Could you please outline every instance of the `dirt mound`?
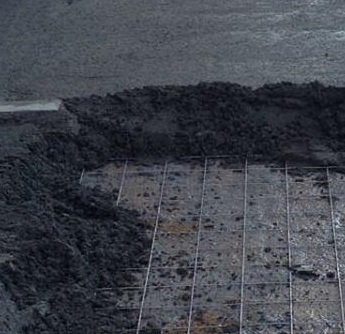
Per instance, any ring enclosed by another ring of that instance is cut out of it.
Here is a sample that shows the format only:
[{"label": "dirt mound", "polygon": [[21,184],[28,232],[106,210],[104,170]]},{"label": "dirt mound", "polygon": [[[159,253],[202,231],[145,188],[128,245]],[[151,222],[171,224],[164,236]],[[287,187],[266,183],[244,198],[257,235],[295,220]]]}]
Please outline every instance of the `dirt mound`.
[{"label": "dirt mound", "polygon": [[[17,311],[23,313],[25,319],[22,331],[26,333],[88,333],[107,332],[117,324],[116,317],[103,317],[104,307],[111,315],[112,311],[97,292],[105,288],[116,291],[117,285],[134,278],[119,273],[118,269],[132,265],[138,267],[146,265],[140,261],[141,253],[150,246],[147,240],[139,232],[143,229],[136,213],[114,208],[112,198],[95,190],[81,189],[75,179],[77,175],[71,170],[63,170],[58,166],[37,155],[29,155],[13,161],[8,160],[6,174],[2,176],[4,183],[1,193],[3,219],[1,226],[1,253],[6,256],[0,265],[1,280],[17,307]],[[8,327],[8,333],[14,333],[12,325],[4,314],[2,331]]]},{"label": "dirt mound", "polygon": [[[0,277],[7,291],[0,295],[8,312],[0,312],[0,324],[2,333],[108,333],[122,326],[112,304],[96,292],[106,287],[115,291],[121,281],[135,279],[123,274],[118,268],[146,266],[138,256],[151,246],[140,232],[145,228],[136,212],[114,207],[114,198],[97,190],[83,189],[78,183],[81,169],[99,166],[116,157],[165,158],[196,155],[226,154],[242,161],[244,157],[269,161],[288,161],[338,164],[343,163],[345,128],[345,88],[325,87],[317,83],[302,85],[282,84],[265,86],[257,90],[226,83],[204,83],[196,86],[180,87],[150,87],[108,95],[104,97],[94,96],[84,99],[75,98],[64,100],[65,107],[77,117],[80,128],[78,134],[35,125],[17,125],[4,122],[0,126],[4,136],[0,153],[1,180],[0,203],[3,220],[0,227],[1,240]],[[22,324],[19,330],[17,320],[20,314]]]},{"label": "dirt mound", "polygon": [[[295,85],[287,83],[268,85],[256,90],[232,84],[218,83],[184,87],[149,87],[139,90],[126,91],[104,97],[93,96],[88,99],[69,99],[65,101],[67,108],[76,115],[83,126],[78,139],[83,141],[83,145],[89,146],[83,153],[83,160],[91,145],[96,156],[102,160],[110,153],[110,158],[122,156],[175,156],[227,154],[234,157],[255,156],[262,156],[266,159],[275,160],[295,159],[302,160],[323,160],[322,152],[339,152],[343,150],[342,138],[344,133],[345,88],[325,87],[317,83],[302,85]],[[97,150],[99,141],[104,150]],[[342,158],[337,155],[334,159]]]}]

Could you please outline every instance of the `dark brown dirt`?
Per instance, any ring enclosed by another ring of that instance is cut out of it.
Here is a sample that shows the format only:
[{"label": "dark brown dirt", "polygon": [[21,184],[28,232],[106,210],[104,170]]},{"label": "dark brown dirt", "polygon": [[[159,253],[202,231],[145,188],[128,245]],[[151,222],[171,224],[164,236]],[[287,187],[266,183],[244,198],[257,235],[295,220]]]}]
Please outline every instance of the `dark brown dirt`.
[{"label": "dark brown dirt", "polygon": [[124,267],[146,266],[139,255],[145,253],[150,247],[149,241],[139,234],[144,228],[139,216],[122,208],[114,208],[114,198],[99,191],[83,189],[78,183],[81,169],[99,166],[116,157],[132,157],[150,159],[200,155],[226,154],[241,162],[247,156],[251,162],[258,160],[310,164],[343,164],[345,149],[345,88],[325,87],[317,83],[294,85],[288,83],[266,86],[256,90],[227,83],[207,83],[185,87],[150,87],[108,95],[104,97],[95,96],[85,99],[69,99],[64,101],[67,109],[77,117],[81,130],[76,134],[34,124],[16,124],[14,120],[1,123],[0,169],[1,175],[0,202],[2,217],[0,228],[0,250],[8,257],[0,262],[0,301],[4,306],[0,312],[0,333],[111,333],[114,329],[118,330],[134,319],[120,319],[113,306],[106,303],[96,291],[102,287],[116,289],[120,281],[134,279],[123,276],[117,268]]}]

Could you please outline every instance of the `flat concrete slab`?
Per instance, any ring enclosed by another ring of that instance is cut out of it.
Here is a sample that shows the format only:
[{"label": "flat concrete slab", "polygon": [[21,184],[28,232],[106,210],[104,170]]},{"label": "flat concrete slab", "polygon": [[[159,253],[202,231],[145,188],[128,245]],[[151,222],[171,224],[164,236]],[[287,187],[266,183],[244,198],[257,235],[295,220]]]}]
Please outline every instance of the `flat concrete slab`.
[{"label": "flat concrete slab", "polygon": [[343,69],[345,65],[345,2],[341,0],[260,0],[217,0],[210,2],[196,0],[182,1],[102,0],[38,0],[34,1],[20,0],[0,3],[0,66],[1,70],[0,87],[0,99],[35,99],[100,94],[146,85],[179,84],[194,84],[200,81],[229,81],[253,86],[282,81],[303,82],[318,80],[326,84],[344,85]]},{"label": "flat concrete slab", "polygon": [[115,333],[152,333],[154,329],[163,334],[238,333],[252,334],[263,333],[340,333],[344,330],[343,303],[345,280],[345,213],[344,168],[308,167],[287,167],[244,164],[241,168],[224,164],[225,159],[198,159],[150,165],[131,161],[113,163],[98,169],[83,173],[82,186],[98,188],[113,195],[119,205],[138,210],[147,225],[146,233],[152,240],[152,249],[140,255],[144,268],[121,268],[125,273],[133,275],[137,280],[122,284],[120,296],[109,288],[99,291],[120,314],[133,322],[125,328],[116,328]]},{"label": "flat concrete slab", "polygon": [[1,113],[12,112],[17,112],[40,111],[58,111],[61,105],[62,101],[60,100],[51,100],[47,101],[42,100],[38,101],[21,101],[5,102],[1,102],[0,100],[0,111]]}]

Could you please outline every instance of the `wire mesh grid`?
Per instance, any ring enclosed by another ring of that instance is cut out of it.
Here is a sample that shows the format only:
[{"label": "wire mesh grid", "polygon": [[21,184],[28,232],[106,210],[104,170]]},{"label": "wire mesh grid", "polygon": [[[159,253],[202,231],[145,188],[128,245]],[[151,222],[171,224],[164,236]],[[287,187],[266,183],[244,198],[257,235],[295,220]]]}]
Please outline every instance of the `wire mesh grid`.
[{"label": "wire mesh grid", "polygon": [[345,333],[343,294],[345,277],[345,185],[342,167],[276,166],[252,165],[247,162],[230,166],[223,162],[227,157],[194,157],[183,161],[151,164],[128,160],[118,161],[96,171],[83,171],[82,185],[93,187],[97,186],[114,194],[114,204],[138,210],[147,224],[146,235],[152,239],[151,249],[143,257],[147,264],[142,268],[122,268],[133,278],[116,291],[107,290],[96,292],[105,294],[113,301],[117,315],[123,315],[123,321],[119,333],[303,333]]}]

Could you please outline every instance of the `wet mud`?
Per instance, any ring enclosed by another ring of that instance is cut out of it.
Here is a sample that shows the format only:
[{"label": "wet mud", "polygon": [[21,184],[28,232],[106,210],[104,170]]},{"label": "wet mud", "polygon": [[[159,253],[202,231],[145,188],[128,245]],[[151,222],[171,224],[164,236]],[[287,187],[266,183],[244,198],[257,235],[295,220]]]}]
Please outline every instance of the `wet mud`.
[{"label": "wet mud", "polygon": [[100,291],[107,288],[115,293],[123,281],[136,280],[119,269],[126,267],[145,267],[146,263],[140,256],[152,246],[141,232],[146,228],[138,212],[114,206],[117,198],[100,190],[81,187],[79,181],[81,170],[99,167],[116,158],[173,159],[184,156],[229,155],[229,161],[242,161],[246,159],[263,162],[343,165],[345,157],[345,88],[325,87],[318,83],[299,85],[285,83],[264,86],[255,90],[237,85],[224,83],[202,83],[196,86],[149,87],[100,96],[66,99],[64,105],[77,121],[78,131],[58,128],[41,122],[22,122],[16,118],[4,120],[1,124],[0,167],[1,176],[0,201],[2,216],[0,228],[0,303],[5,306],[0,312],[0,333],[108,333],[125,328],[136,319],[123,319],[115,310],[115,306]]}]

